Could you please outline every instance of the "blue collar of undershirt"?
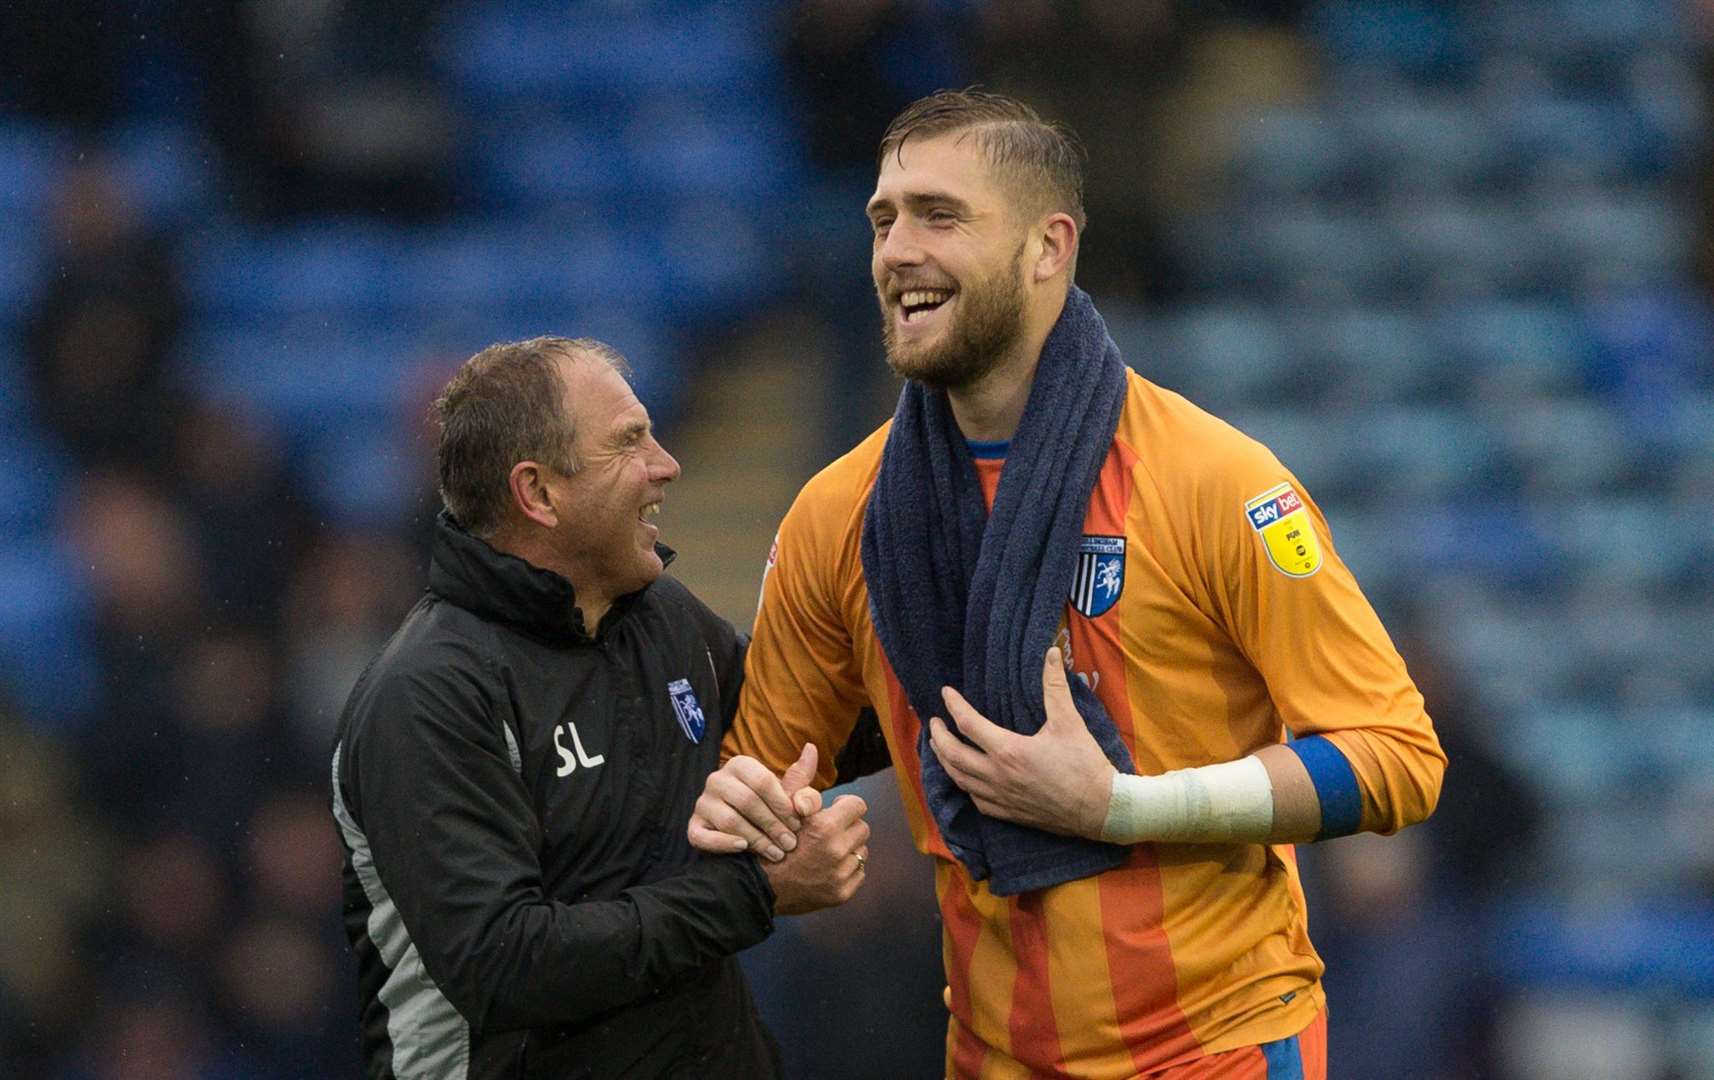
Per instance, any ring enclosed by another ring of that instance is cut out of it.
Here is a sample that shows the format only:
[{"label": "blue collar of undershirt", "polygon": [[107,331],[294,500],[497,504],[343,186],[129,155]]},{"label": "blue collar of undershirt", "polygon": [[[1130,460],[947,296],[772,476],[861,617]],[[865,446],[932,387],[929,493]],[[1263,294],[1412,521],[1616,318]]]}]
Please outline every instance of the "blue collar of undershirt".
[{"label": "blue collar of undershirt", "polygon": [[1009,440],[993,441],[983,441],[966,439],[966,444],[973,459],[984,460],[996,460],[1005,458],[1009,447]]}]

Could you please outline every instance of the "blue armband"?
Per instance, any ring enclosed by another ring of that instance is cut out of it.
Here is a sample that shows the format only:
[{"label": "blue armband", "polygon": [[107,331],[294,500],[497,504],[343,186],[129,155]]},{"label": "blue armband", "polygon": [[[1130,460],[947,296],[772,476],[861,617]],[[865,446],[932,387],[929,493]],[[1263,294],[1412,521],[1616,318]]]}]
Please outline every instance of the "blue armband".
[{"label": "blue armband", "polygon": [[1292,741],[1288,745],[1302,761],[1317,793],[1321,811],[1321,828],[1315,839],[1319,841],[1353,834],[1359,831],[1361,820],[1361,791],[1356,775],[1348,760],[1335,744],[1324,737],[1317,735]]}]

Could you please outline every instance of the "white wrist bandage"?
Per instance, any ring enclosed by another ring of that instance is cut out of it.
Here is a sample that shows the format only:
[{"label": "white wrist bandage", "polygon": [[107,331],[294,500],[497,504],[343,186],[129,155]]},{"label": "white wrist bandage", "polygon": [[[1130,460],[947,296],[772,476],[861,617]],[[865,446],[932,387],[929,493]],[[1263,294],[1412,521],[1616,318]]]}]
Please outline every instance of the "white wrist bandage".
[{"label": "white wrist bandage", "polygon": [[1238,760],[1147,777],[1122,773],[1114,777],[1108,812],[1100,838],[1109,842],[1127,844],[1152,841],[1202,843],[1263,842],[1273,826],[1274,804],[1272,784],[1264,764],[1252,756]]}]

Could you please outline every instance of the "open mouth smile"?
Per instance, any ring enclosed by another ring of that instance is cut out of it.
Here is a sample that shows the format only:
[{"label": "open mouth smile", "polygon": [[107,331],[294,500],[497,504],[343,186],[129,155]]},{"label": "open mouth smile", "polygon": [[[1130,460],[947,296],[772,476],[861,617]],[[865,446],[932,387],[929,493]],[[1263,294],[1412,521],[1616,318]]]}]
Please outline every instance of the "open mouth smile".
[{"label": "open mouth smile", "polygon": [[909,324],[920,320],[946,303],[953,295],[953,289],[919,289],[904,290],[899,296],[898,300],[902,321]]}]

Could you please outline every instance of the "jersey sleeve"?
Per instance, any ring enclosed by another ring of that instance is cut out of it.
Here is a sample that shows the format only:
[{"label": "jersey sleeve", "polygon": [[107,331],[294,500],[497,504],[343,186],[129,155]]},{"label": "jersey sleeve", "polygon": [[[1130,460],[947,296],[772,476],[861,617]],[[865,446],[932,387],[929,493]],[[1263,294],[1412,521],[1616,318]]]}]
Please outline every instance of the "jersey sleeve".
[{"label": "jersey sleeve", "polygon": [[848,492],[842,492],[835,476],[824,473],[807,484],[783,520],[768,558],[752,641],[746,659],[737,721],[723,744],[723,757],[747,754],[779,773],[796,760],[805,742],[815,742],[820,753],[816,787],[830,787],[837,779],[837,761],[868,701],[856,653],[849,615],[850,599],[859,585],[860,558],[850,529],[861,526]]},{"label": "jersey sleeve", "polygon": [[1266,448],[1245,438],[1203,487],[1198,516],[1218,578],[1208,585],[1234,639],[1261,675],[1322,800],[1323,838],[1364,830],[1389,833],[1428,817],[1437,801],[1446,761],[1419,693],[1392,641],[1335,548],[1325,519],[1302,485]]}]

